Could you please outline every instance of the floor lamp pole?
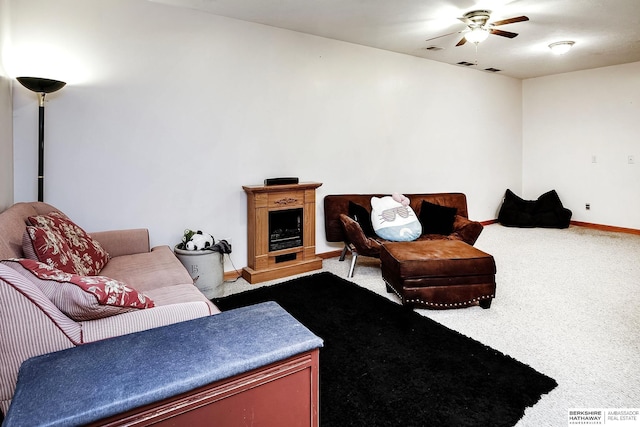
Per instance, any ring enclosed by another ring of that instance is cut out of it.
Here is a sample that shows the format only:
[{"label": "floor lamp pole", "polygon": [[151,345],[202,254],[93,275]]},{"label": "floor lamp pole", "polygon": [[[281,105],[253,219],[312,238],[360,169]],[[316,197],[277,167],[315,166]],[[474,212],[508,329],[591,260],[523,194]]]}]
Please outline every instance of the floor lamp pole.
[{"label": "floor lamp pole", "polygon": [[52,93],[64,87],[66,83],[60,81],[42,78],[32,77],[18,77],[17,79],[23,86],[32,91],[37,93],[39,100],[39,128],[38,151],[38,201],[43,201],[44,193],[44,127],[45,97],[46,93]]},{"label": "floor lamp pole", "polygon": [[39,99],[39,129],[38,152],[38,201],[43,201],[44,191],[44,116],[45,110],[44,106],[45,98],[45,93],[43,92],[38,93]]}]

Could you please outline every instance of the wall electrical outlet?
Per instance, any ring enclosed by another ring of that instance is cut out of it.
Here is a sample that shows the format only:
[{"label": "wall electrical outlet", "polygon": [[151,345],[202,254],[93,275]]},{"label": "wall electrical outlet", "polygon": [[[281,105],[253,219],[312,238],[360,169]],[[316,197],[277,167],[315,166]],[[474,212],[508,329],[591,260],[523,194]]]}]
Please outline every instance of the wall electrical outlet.
[{"label": "wall electrical outlet", "polygon": [[597,157],[596,155],[592,155],[591,158],[591,163],[597,163]]},{"label": "wall electrical outlet", "polygon": [[628,155],[627,161],[628,159],[628,164],[635,164],[635,156],[633,155]]},{"label": "wall electrical outlet", "polygon": [[588,210],[590,210],[591,206],[590,203],[586,203],[585,205],[585,209]]}]

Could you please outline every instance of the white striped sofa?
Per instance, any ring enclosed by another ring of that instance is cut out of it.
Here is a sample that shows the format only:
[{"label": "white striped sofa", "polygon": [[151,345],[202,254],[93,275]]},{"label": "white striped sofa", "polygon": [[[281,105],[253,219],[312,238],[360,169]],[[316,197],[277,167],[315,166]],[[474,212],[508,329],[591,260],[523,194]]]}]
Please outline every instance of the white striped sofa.
[{"label": "white striped sofa", "polygon": [[[0,410],[5,414],[10,404],[16,384],[18,370],[23,361],[31,357],[64,349],[90,342],[210,315],[221,312],[193,285],[193,280],[168,246],[150,248],[148,230],[144,229],[91,232],[91,237],[97,240],[109,254],[110,258],[100,274],[123,282],[153,299],[156,307],[133,311],[95,320],[77,321],[73,320],[60,311],[35,283],[14,269],[0,262]],[[22,243],[28,217],[59,211],[52,206],[42,202],[17,203],[0,214],[0,260],[23,258]]]}]

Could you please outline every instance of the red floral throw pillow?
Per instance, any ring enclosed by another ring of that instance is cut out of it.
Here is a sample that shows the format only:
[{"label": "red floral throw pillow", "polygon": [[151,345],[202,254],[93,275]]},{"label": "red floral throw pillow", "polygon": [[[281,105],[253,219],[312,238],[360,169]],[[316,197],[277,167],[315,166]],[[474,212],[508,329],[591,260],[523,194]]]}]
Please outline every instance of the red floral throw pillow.
[{"label": "red floral throw pillow", "polygon": [[33,227],[44,229],[44,233],[27,227],[30,236],[36,253],[39,260],[68,273],[73,273],[83,276],[97,275],[108,262],[109,256],[102,246],[82,229],[63,214],[56,212],[28,218]]},{"label": "red floral throw pillow", "polygon": [[38,261],[27,259],[12,259],[0,261],[17,271],[31,281],[64,313],[72,319],[76,321],[92,320],[111,316],[135,310],[154,307],[154,303],[148,296],[133,289],[121,282],[104,276],[80,276],[55,269],[49,265]]},{"label": "red floral throw pillow", "polygon": [[65,239],[56,232],[47,228],[27,226],[25,233],[27,238],[23,237],[23,250],[26,258],[38,260],[64,272],[75,274],[77,270],[76,263],[80,264],[80,268],[84,270],[84,266],[80,263],[75,254],[69,247]]}]

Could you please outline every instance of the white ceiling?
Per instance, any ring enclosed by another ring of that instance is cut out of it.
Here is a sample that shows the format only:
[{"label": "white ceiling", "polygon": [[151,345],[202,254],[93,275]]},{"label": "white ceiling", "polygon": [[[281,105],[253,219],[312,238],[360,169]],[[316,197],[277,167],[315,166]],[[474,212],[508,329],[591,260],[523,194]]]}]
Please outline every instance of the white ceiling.
[{"label": "white ceiling", "polygon": [[[498,68],[500,74],[522,79],[586,69],[640,61],[640,0],[149,0],[155,2],[193,9],[246,21],[253,22],[453,64],[463,61],[474,64],[477,69]],[[476,47],[472,42],[455,48],[462,35],[455,34],[427,41],[433,37],[464,30],[467,26],[457,19],[467,12],[478,9],[492,11],[490,22],[523,15],[529,17],[530,21],[508,24],[497,28],[520,34],[513,39],[492,35]],[[567,54],[558,56],[551,54],[548,44],[564,40],[576,41],[573,49]],[[427,50],[432,45],[443,50]]]}]

